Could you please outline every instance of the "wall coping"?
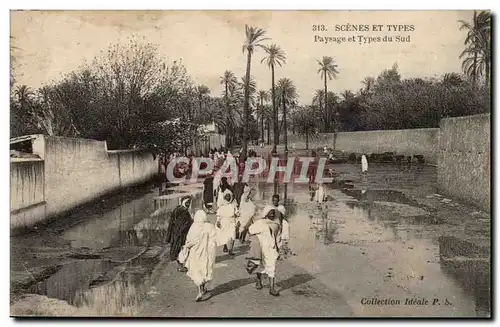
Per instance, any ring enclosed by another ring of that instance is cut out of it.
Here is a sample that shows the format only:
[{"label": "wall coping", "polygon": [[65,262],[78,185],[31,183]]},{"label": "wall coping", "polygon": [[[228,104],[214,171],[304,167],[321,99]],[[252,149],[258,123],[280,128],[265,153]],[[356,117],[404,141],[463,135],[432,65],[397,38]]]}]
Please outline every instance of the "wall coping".
[{"label": "wall coping", "polygon": [[29,162],[31,161],[36,162],[42,162],[45,160],[41,158],[10,158],[10,162],[12,163]]},{"label": "wall coping", "polygon": [[[388,130],[386,129],[382,130],[378,130],[358,131],[344,131],[336,132],[336,134],[345,134],[350,133],[348,134],[355,133],[373,133],[392,132],[397,132],[416,131],[428,131],[439,130],[439,128],[417,128],[415,129],[408,129]],[[331,134],[335,134],[334,132],[331,132],[327,133],[319,133],[319,135]]]},{"label": "wall coping", "polygon": [[491,114],[489,113],[484,113],[486,114],[481,114],[465,116],[451,117],[442,118],[441,121],[460,120],[475,119],[484,118],[488,117],[491,118]]},{"label": "wall coping", "polygon": [[107,150],[108,153],[123,153],[140,152],[149,152],[153,150],[154,149],[146,148],[138,148],[136,149],[132,149],[114,150]]}]

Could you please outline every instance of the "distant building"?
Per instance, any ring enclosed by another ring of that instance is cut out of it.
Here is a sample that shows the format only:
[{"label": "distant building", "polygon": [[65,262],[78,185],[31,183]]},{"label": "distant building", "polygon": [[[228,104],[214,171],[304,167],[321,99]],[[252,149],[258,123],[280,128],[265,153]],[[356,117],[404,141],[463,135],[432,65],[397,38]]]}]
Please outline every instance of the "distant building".
[{"label": "distant building", "polygon": [[218,128],[214,121],[213,123],[202,125],[201,124],[201,128],[203,132],[208,133],[218,134]]}]

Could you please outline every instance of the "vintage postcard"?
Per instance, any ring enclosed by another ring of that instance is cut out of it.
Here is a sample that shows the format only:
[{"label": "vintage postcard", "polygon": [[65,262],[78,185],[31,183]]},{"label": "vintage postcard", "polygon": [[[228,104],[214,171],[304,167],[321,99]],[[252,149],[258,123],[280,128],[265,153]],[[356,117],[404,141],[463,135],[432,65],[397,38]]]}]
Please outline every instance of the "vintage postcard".
[{"label": "vintage postcard", "polygon": [[410,318],[491,317],[491,115],[491,12],[486,10],[428,11],[10,11],[10,316],[89,317],[363,317]]}]

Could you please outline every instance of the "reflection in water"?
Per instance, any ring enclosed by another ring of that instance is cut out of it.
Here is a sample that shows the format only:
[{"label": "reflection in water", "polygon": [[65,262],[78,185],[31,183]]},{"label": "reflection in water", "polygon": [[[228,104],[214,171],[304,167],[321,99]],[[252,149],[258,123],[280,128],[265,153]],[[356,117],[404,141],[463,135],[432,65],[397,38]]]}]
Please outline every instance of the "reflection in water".
[{"label": "reflection in water", "polygon": [[[178,198],[170,198],[171,194],[164,194],[164,190],[155,188],[149,193],[102,214],[94,216],[62,233],[62,237],[71,241],[72,247],[86,247],[106,252],[100,260],[84,260],[66,265],[51,277],[33,287],[32,292],[66,300],[74,305],[92,308],[96,314],[133,314],[133,306],[143,298],[146,288],[144,282],[161,258],[160,254],[164,249],[164,240],[169,218],[169,213],[156,217],[149,216],[154,210],[154,198],[159,194],[165,197],[165,205],[173,209],[178,203]],[[258,182],[256,186],[259,192],[255,203],[259,206],[270,202],[273,191],[280,195],[291,223],[291,247],[300,254],[308,256],[306,251],[320,247],[327,252],[339,243],[350,245],[368,245],[378,242],[398,242],[407,234],[399,233],[398,227],[406,222],[402,220],[395,221],[381,216],[376,202],[387,202],[408,205],[403,209],[416,204],[402,193],[392,190],[375,190],[373,184],[377,166],[373,165],[364,180],[366,193],[354,188],[354,180],[359,177],[359,167],[356,166],[357,175],[342,174],[343,180],[336,179],[329,189],[330,200],[319,208],[309,197],[307,184],[285,184]],[[489,312],[490,301],[489,286],[489,262],[478,260],[473,261],[441,260],[442,270],[459,284],[468,293],[475,297],[478,312]],[[423,182],[420,178],[405,177],[403,181],[407,187]],[[201,192],[193,201],[192,212],[201,208]],[[400,182],[401,176],[394,173],[392,183]],[[405,261],[400,257],[394,257],[398,261]],[[425,254],[434,255],[429,249]],[[415,256],[414,260],[418,261],[420,257]],[[310,260],[304,263],[310,265]]]},{"label": "reflection in water", "polygon": [[469,242],[463,241],[453,237],[440,237],[439,241],[440,263],[442,271],[448,276],[452,278],[468,293],[473,295],[476,303],[476,311],[479,316],[489,316],[491,309],[491,303],[490,274],[491,270],[490,257],[488,249],[482,249]]},{"label": "reflection in water", "polygon": [[105,260],[84,260],[64,265],[58,272],[46,279],[31,286],[29,291],[32,293],[45,295],[51,298],[56,298],[64,300],[73,305],[75,304],[75,294],[78,292],[89,288],[91,283],[105,272],[113,268],[118,265]]},{"label": "reflection in water", "polygon": [[[170,216],[170,211],[155,217],[151,216],[155,207],[156,189],[161,197],[161,205],[174,209],[179,203],[179,198],[172,195],[180,192],[160,187],[159,189],[153,188],[143,196],[133,199],[110,210],[90,217],[86,220],[63,231],[60,237],[70,241],[72,249],[89,248],[100,254],[103,259],[95,260],[82,260],[66,264],[56,273],[44,280],[34,285],[26,291],[64,300],[73,305],[89,309],[94,314],[107,314],[111,315],[130,314],[133,306],[144,297],[145,281],[159,262],[165,247],[165,238]],[[202,200],[200,192],[193,197],[191,212],[201,209]]]},{"label": "reflection in water", "polygon": [[283,201],[285,205],[285,208],[288,202],[288,183],[285,183],[284,186],[284,190]]}]

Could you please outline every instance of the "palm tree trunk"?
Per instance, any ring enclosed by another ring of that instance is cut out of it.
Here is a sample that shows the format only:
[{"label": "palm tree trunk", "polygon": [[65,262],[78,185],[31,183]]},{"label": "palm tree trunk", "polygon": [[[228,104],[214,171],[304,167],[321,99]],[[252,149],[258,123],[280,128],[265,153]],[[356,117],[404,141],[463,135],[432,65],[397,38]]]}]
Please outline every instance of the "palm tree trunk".
[{"label": "palm tree trunk", "polygon": [[305,138],[306,146],[306,150],[308,150],[309,146],[308,131],[308,129],[306,129]]},{"label": "palm tree trunk", "polygon": [[328,131],[328,121],[327,102],[327,75],[325,71],[324,78],[324,108],[325,126],[325,133],[329,132]]},{"label": "palm tree trunk", "polygon": [[246,77],[244,95],[244,115],[245,119],[243,131],[243,149],[242,154],[246,160],[248,145],[248,136],[249,112],[250,114],[249,105],[249,85],[250,81],[251,61],[251,51],[247,50],[247,58]]},{"label": "palm tree trunk", "polygon": [[[478,52],[477,54],[476,46],[474,51],[473,68],[473,72],[472,70],[473,76],[472,74],[473,86],[475,87],[477,83],[477,58]],[[476,24],[476,18],[477,14],[475,10],[474,12],[473,21],[473,30],[475,31],[477,27]],[[474,40],[473,41],[474,43]]]},{"label": "palm tree trunk", "polygon": [[485,66],[485,71],[486,69],[485,76],[485,80],[486,86],[489,90],[490,86],[490,58],[489,55],[486,59]]},{"label": "palm tree trunk", "polygon": [[287,143],[287,130],[286,111],[286,107],[284,91],[282,95],[283,111],[283,121],[284,125],[283,127],[284,143],[285,149],[284,147],[285,155],[285,161],[287,157],[288,148]]},{"label": "palm tree trunk", "polygon": [[267,121],[267,145],[270,145],[271,141],[271,124],[268,116]]},{"label": "palm tree trunk", "polygon": [[202,115],[202,98],[200,95],[199,102],[199,112],[198,116],[201,115]]},{"label": "palm tree trunk", "polygon": [[278,114],[276,106],[275,97],[275,82],[274,69],[274,65],[271,65],[272,79],[272,96],[273,116],[274,137],[274,145],[276,149],[279,142],[278,121]]},{"label": "palm tree trunk", "polygon": [[228,84],[226,80],[225,82],[225,90],[226,110],[226,147],[230,147],[231,145],[231,134],[230,127],[231,129],[230,118],[229,106],[228,91]]},{"label": "palm tree trunk", "polygon": [[263,105],[263,100],[261,97],[261,107],[260,111],[261,117],[261,138],[263,143],[264,141],[264,116],[263,111],[264,113],[263,108],[264,110]]}]

